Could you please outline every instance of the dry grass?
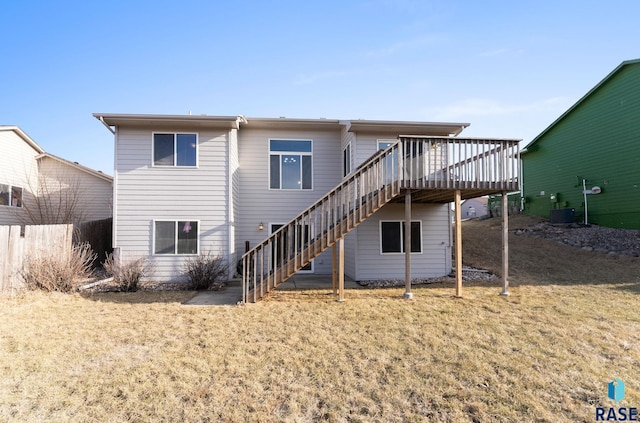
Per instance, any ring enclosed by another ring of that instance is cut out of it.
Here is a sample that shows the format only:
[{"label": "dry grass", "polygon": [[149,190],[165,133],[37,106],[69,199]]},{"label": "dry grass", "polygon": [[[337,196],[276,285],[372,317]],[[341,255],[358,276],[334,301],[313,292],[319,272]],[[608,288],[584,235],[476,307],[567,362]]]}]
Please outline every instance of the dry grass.
[{"label": "dry grass", "polygon": [[[337,303],[323,291],[278,291],[259,304],[237,307],[187,307],[180,304],[195,294],[191,292],[123,293],[98,294],[88,297],[32,292],[20,297],[0,300],[0,421],[80,421],[84,422],[169,421],[539,421],[595,421],[595,407],[613,405],[606,397],[606,383],[617,376],[626,382],[627,394],[621,405],[640,406],[640,332],[638,259],[623,259],[591,253],[577,256],[578,264],[566,264],[569,270],[551,268],[564,246],[542,240],[526,239],[522,244],[534,243],[534,251],[513,245],[521,239],[512,236],[512,296],[498,297],[499,282],[467,284],[462,299],[452,297],[453,286],[438,284],[414,289],[415,301],[401,300],[402,289],[348,290],[346,303]],[[493,242],[495,221],[467,223],[465,236],[468,264],[499,268],[499,260],[485,256],[477,242]],[[590,266],[592,261],[611,270],[612,277]],[[524,260],[551,260],[527,265]],[[475,231],[486,233],[474,241]]]}]

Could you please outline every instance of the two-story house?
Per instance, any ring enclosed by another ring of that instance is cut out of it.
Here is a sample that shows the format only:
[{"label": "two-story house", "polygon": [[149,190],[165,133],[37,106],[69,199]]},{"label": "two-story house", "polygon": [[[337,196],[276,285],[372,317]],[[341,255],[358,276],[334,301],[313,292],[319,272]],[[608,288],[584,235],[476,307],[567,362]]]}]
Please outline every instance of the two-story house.
[{"label": "two-story house", "polygon": [[[114,247],[119,248],[122,261],[148,256],[155,270],[153,280],[169,283],[182,280],[184,261],[190,256],[209,251],[224,256],[230,264],[229,279],[238,270],[246,280],[250,274],[277,273],[280,266],[288,267],[279,281],[296,272],[331,274],[333,259],[328,249],[339,238],[344,240],[344,273],[355,280],[404,279],[407,252],[411,257],[413,278],[425,278],[446,275],[452,270],[452,239],[450,202],[454,201],[454,188],[461,188],[463,199],[503,191],[505,186],[496,183],[493,170],[479,165],[499,152],[516,172],[516,154],[506,152],[518,144],[477,140],[468,145],[455,138],[468,124],[460,123],[278,118],[246,118],[242,116],[93,114],[115,135],[114,206]],[[414,197],[409,230],[405,230],[406,208],[399,192],[408,188],[418,194],[430,187],[430,195]],[[416,187],[399,183],[398,174],[423,175]],[[237,266],[247,249],[257,248],[262,258]],[[409,134],[413,140],[411,145],[398,150],[400,136]],[[518,185],[507,173],[500,173],[500,181]],[[470,183],[467,187],[457,186],[462,177]],[[475,181],[486,180],[493,185],[477,186]],[[273,238],[274,244],[261,244]],[[302,218],[292,222],[302,212]]]},{"label": "two-story house", "polygon": [[112,177],[103,173],[74,162],[69,161],[46,152],[18,126],[0,126],[0,225],[75,223],[111,218]]}]

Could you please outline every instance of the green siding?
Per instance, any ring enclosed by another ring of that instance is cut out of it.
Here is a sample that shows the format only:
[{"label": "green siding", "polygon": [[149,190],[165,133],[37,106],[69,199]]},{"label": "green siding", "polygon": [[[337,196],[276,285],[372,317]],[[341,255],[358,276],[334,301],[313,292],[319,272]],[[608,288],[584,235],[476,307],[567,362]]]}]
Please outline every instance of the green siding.
[{"label": "green siding", "polygon": [[[589,223],[612,227],[640,229],[640,63],[632,63],[623,66],[544,133],[522,157],[523,184],[525,201],[525,213],[547,217],[551,208],[575,208],[578,221],[583,221],[584,211],[582,179],[587,179],[587,189],[597,185],[603,189],[601,194],[588,196]],[[557,194],[557,202],[553,204],[549,194]]]}]

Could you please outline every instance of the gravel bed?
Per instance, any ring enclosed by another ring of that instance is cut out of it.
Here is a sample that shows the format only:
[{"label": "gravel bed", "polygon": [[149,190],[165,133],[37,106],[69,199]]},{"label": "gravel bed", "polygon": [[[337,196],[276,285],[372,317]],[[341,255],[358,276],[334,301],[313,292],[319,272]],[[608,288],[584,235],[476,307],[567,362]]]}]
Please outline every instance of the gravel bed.
[{"label": "gravel bed", "polygon": [[534,225],[524,229],[517,229],[513,231],[516,235],[530,236],[547,239],[588,251],[593,251],[611,254],[636,257],[640,256],[640,231],[636,230],[608,228],[595,225],[565,224],[551,224],[545,221]]},{"label": "gravel bed", "polygon": [[[476,280],[492,280],[497,278],[497,276],[485,270],[467,267],[463,267],[462,272],[462,277],[463,281]],[[380,280],[366,280],[357,282],[359,285],[369,287],[403,287],[405,283],[404,279],[384,279]],[[431,278],[420,278],[412,279],[412,285],[430,284],[437,283],[446,283],[455,282],[455,273],[453,272],[446,276]]]}]

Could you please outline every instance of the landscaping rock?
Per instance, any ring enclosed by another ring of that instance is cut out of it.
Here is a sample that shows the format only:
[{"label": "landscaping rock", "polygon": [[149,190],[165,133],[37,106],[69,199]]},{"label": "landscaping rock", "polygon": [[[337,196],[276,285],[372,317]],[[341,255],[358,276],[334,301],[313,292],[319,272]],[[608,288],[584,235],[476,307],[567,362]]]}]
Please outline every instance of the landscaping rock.
[{"label": "landscaping rock", "polygon": [[636,257],[640,256],[640,231],[636,230],[609,228],[596,225],[589,225],[569,224],[563,225],[553,224],[543,221],[524,229],[520,228],[513,231],[514,235],[526,236],[530,236],[552,240],[564,244],[587,251],[592,251],[605,254],[629,256]]}]

